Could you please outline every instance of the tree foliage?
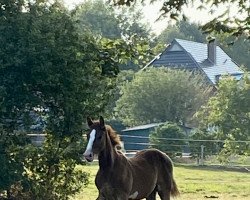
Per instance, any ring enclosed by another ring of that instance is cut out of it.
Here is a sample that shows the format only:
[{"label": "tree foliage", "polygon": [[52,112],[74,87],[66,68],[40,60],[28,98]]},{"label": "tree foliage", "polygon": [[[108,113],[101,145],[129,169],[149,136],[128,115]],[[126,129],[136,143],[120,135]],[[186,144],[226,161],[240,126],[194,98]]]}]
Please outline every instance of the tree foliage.
[{"label": "tree foliage", "polygon": [[[103,111],[112,95],[111,89],[114,88],[115,78],[119,71],[118,63],[132,58],[132,53],[139,53],[133,47],[132,42],[122,41],[104,40],[87,33],[79,34],[75,19],[58,1],[51,3],[51,1],[0,1],[0,22],[1,26],[0,37],[0,123],[3,128],[3,133],[8,134],[0,139],[1,154],[6,165],[1,172],[5,177],[6,182],[0,188],[1,195],[7,194],[7,198],[18,199],[67,199],[78,191],[81,185],[87,181],[86,173],[75,172],[75,165],[81,163],[80,154],[84,145],[78,142],[82,140],[83,126],[86,116],[94,116]],[[30,125],[34,123],[31,112],[46,119],[46,125],[43,132],[47,134],[46,141],[42,148],[32,146],[16,141],[18,137],[17,131],[23,130],[24,134],[31,133]],[[14,195],[21,192],[23,196],[8,196],[14,188]],[[18,148],[21,153],[16,153]],[[120,51],[115,51],[116,47]]]},{"label": "tree foliage", "polygon": [[118,9],[111,6],[111,4],[103,2],[102,0],[95,1],[86,1],[79,6],[76,11],[76,17],[79,21],[79,28],[82,32],[87,29],[91,30],[94,34],[99,35],[106,38],[113,39],[117,39],[125,36],[130,35],[136,34],[141,37],[146,38],[151,35],[149,27],[145,24],[141,22],[143,15],[142,11],[132,7],[130,8],[123,7]]},{"label": "tree foliage", "polygon": [[249,78],[247,75],[239,82],[232,77],[227,77],[223,79],[219,82],[218,90],[216,95],[210,99],[207,105],[203,107],[198,117],[202,120],[204,127],[212,127],[213,133],[216,139],[225,140],[224,147],[220,154],[228,156],[232,154],[249,154],[249,146],[250,132],[250,112],[249,108],[250,96],[250,83]]},{"label": "tree foliage", "polygon": [[[203,30],[208,33],[214,31],[220,32],[229,33],[234,36],[247,35],[248,39],[250,38],[250,32],[249,23],[250,19],[249,8],[249,0],[224,0],[220,1],[214,0],[194,1],[178,0],[172,0],[170,1],[164,1],[161,10],[161,15],[170,17],[171,19],[178,20],[181,16],[185,19],[186,18],[183,14],[183,8],[191,3],[195,2],[198,9],[209,9],[205,12],[214,13],[219,7],[223,7],[226,9],[220,13],[220,14],[203,26]],[[114,4],[119,5],[125,5],[129,6],[133,4],[137,0],[113,0]],[[236,13],[233,13],[233,17],[230,9],[233,4],[237,9]],[[149,1],[144,0],[140,0],[141,3]],[[151,4],[157,1],[150,1]]]},{"label": "tree foliage", "polygon": [[162,32],[158,37],[158,39],[157,39],[159,43],[168,44],[170,43],[176,38],[188,40],[202,43],[206,42],[206,35],[204,35],[197,24],[188,22],[189,21],[183,21],[183,20],[178,22],[174,25],[170,25],[165,29]]},{"label": "tree foliage", "polygon": [[75,167],[78,164],[82,164],[79,157],[79,152],[81,152],[84,145],[81,141],[83,140],[75,137],[74,139],[64,137],[59,141],[54,139],[52,135],[48,135],[44,143],[43,148],[38,148],[33,145],[28,145],[22,150],[23,158],[23,162],[25,166],[26,170],[24,171],[25,177],[27,177],[29,185],[28,190],[26,193],[26,196],[28,192],[28,199],[42,199],[65,200],[70,198],[68,197],[77,193],[84,186],[88,185],[88,180],[89,174]]},{"label": "tree foliage", "polygon": [[76,13],[76,17],[79,21],[79,25],[78,25],[80,32],[81,32],[85,31],[89,29],[90,31],[96,35],[100,35],[107,38],[112,39],[116,39],[121,38],[122,29],[119,25],[119,20],[115,15],[114,8],[105,3],[101,0],[96,0],[98,1],[86,1],[77,8]]},{"label": "tree foliage", "polygon": [[171,70],[164,68],[150,68],[149,70],[138,72],[132,81],[124,85],[121,90],[122,97],[117,102],[116,111],[117,109],[117,116],[127,125],[136,125],[145,123],[169,121],[178,123],[185,124],[192,115],[205,101],[209,93],[209,88],[205,83],[202,77],[189,72],[177,70]]},{"label": "tree foliage", "polygon": [[[203,145],[205,149],[204,150],[204,154],[205,158],[207,156],[214,155],[218,154],[221,150],[223,146],[223,143],[219,142],[215,142],[215,138],[216,138],[214,134],[209,132],[207,129],[195,129],[191,134],[189,138],[192,139],[189,143],[190,150],[193,157],[200,157],[201,155],[201,146]],[[193,140],[195,140],[197,141],[191,141]],[[201,141],[198,141],[196,140],[200,140]]]},{"label": "tree foliage", "polygon": [[[0,193],[1,195],[3,191],[6,191],[6,195],[9,199],[10,198],[15,196],[11,193],[20,181],[23,183],[23,186],[27,185],[28,181],[27,177],[23,175],[25,172],[22,161],[23,161],[23,157],[21,155],[22,150],[22,146],[23,146],[29,143],[29,141],[26,135],[21,133],[18,133],[14,135],[7,132],[6,132],[3,128],[1,124],[0,131],[0,158],[1,162],[0,175]],[[9,190],[12,186],[13,190]]]},{"label": "tree foliage", "polygon": [[167,153],[170,157],[173,157],[178,154],[181,154],[183,149],[181,147],[185,145],[185,141],[184,140],[180,140],[176,141],[177,140],[170,140],[172,139],[176,139],[176,138],[180,139],[184,139],[185,138],[185,134],[183,130],[176,124],[167,122],[167,123],[164,124],[160,126],[150,133],[150,142],[153,147],[155,147],[160,150]]},{"label": "tree foliage", "polygon": [[[124,8],[116,9],[109,4],[102,1],[102,0],[96,1],[86,1],[79,6],[75,11],[76,14],[75,17],[78,22],[79,35],[87,30],[97,38],[101,38],[107,42],[108,46],[112,46],[113,51],[121,57],[113,57],[117,61],[122,58],[125,59],[129,62],[123,62],[119,66],[120,70],[125,70],[132,69],[136,71],[146,65],[152,58],[152,34],[150,29],[148,25],[140,21],[143,17],[143,13],[139,10],[135,8]],[[128,49],[125,52],[124,49]],[[122,54],[119,52],[122,51]]]}]

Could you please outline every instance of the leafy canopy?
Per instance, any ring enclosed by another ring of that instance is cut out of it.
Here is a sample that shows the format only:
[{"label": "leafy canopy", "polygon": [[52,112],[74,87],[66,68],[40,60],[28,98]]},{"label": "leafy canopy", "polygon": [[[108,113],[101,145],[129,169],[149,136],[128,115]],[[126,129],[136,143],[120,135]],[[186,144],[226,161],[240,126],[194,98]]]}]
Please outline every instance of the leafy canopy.
[{"label": "leafy canopy", "polygon": [[209,88],[200,75],[185,71],[177,70],[172,70],[165,68],[151,68],[145,71],[141,71],[137,73],[132,81],[124,85],[121,89],[121,96],[117,103],[116,109],[118,117],[127,125],[137,125],[147,123],[169,121],[183,124],[187,122],[188,120],[205,101],[209,94]]},{"label": "leafy canopy", "polygon": [[113,59],[119,64],[119,69],[124,70],[132,69],[137,70],[141,68],[147,64],[153,57],[151,48],[152,44],[152,35],[149,28],[148,28],[147,24],[141,22],[143,15],[142,11],[135,8],[129,8],[125,7],[119,9],[113,7],[109,4],[104,2],[101,0],[95,1],[86,1],[81,4],[75,11],[75,18],[78,22],[78,30],[80,35],[87,31],[94,35],[95,38],[99,39],[101,38],[103,43],[106,43],[106,51],[104,51],[104,55],[108,55],[111,54]]},{"label": "leafy canopy", "polygon": [[[215,139],[225,140],[224,149],[222,153],[229,155],[232,154],[249,154],[250,126],[250,110],[249,106],[250,98],[250,80],[247,74],[243,79],[239,81],[239,82],[232,77],[226,77],[219,82],[218,90],[216,95],[210,99],[207,105],[203,107],[198,116],[198,118],[202,120],[203,126],[212,128]],[[236,142],[238,141],[247,141],[245,142]]]},{"label": "leafy canopy", "polygon": [[167,123],[164,124],[158,127],[153,131],[150,134],[150,141],[151,145],[162,151],[167,153],[169,156],[173,157],[177,154],[181,154],[183,149],[181,148],[186,145],[184,140],[174,140],[177,139],[183,139],[185,138],[185,134],[183,130],[176,124],[167,122]]},{"label": "leafy canopy", "polygon": [[[114,86],[115,78],[119,71],[118,64],[124,60],[131,59],[132,41],[128,46],[126,41],[105,40],[94,36],[87,31],[80,35],[75,19],[70,12],[65,9],[58,1],[51,3],[51,1],[5,1],[0,1],[0,45],[0,125],[2,129],[0,133],[0,153],[4,166],[1,170],[1,177],[7,181],[0,185],[0,196],[4,195],[8,198],[23,199],[26,195],[32,199],[67,199],[78,191],[83,183],[88,183],[86,174],[75,170],[76,165],[81,163],[80,154],[84,147],[82,143],[83,124],[87,116],[99,115],[104,109],[111,97],[111,90]],[[21,129],[25,137],[33,130],[29,129],[35,120],[30,113],[46,118],[46,126],[42,128],[47,135],[42,148],[31,146],[30,141],[21,143],[18,139],[19,135],[17,131]],[[118,47],[119,51],[114,51]]]}]

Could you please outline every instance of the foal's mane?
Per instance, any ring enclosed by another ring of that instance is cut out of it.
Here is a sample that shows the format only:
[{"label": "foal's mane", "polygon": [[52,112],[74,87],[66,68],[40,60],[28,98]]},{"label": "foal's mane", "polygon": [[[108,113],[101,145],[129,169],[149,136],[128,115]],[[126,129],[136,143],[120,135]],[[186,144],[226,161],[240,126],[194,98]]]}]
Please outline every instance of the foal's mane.
[{"label": "foal's mane", "polygon": [[[115,146],[121,145],[121,142],[120,137],[114,129],[109,125],[105,125],[105,128],[109,136],[112,146],[117,147]],[[92,122],[96,125],[100,125],[100,122],[98,121],[94,121]]]},{"label": "foal's mane", "polygon": [[113,128],[109,125],[105,125],[106,130],[109,135],[109,137],[113,146],[116,146],[121,144],[121,141],[119,136]]}]

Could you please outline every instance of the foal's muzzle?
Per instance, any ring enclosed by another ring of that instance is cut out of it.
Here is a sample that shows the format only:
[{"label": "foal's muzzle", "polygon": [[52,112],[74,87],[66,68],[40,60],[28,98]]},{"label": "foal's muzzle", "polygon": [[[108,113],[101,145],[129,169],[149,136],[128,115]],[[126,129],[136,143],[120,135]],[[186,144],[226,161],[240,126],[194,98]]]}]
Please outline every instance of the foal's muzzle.
[{"label": "foal's muzzle", "polygon": [[89,162],[92,162],[94,159],[94,154],[91,152],[85,152],[83,155],[85,159]]}]

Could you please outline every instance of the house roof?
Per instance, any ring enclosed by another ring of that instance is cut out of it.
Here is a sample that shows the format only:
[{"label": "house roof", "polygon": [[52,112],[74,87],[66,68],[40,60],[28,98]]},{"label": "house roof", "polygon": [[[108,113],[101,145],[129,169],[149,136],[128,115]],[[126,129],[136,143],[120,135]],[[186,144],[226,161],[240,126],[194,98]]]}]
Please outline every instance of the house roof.
[{"label": "house roof", "polygon": [[170,45],[166,48],[164,52],[154,59],[150,64],[156,67],[158,66],[162,66],[175,67],[189,69],[193,70],[194,69],[202,70],[206,75],[210,81],[214,84],[216,83],[218,77],[229,74],[234,76],[239,79],[242,76],[243,72],[235,62],[218,46],[216,46],[216,63],[211,62],[208,58],[208,45],[204,43],[200,43],[196,42],[179,39],[174,39]]},{"label": "house roof", "polygon": [[157,127],[163,124],[164,123],[152,123],[150,124],[142,125],[129,128],[127,128],[121,131],[123,132],[130,131],[143,130],[151,128]]}]

